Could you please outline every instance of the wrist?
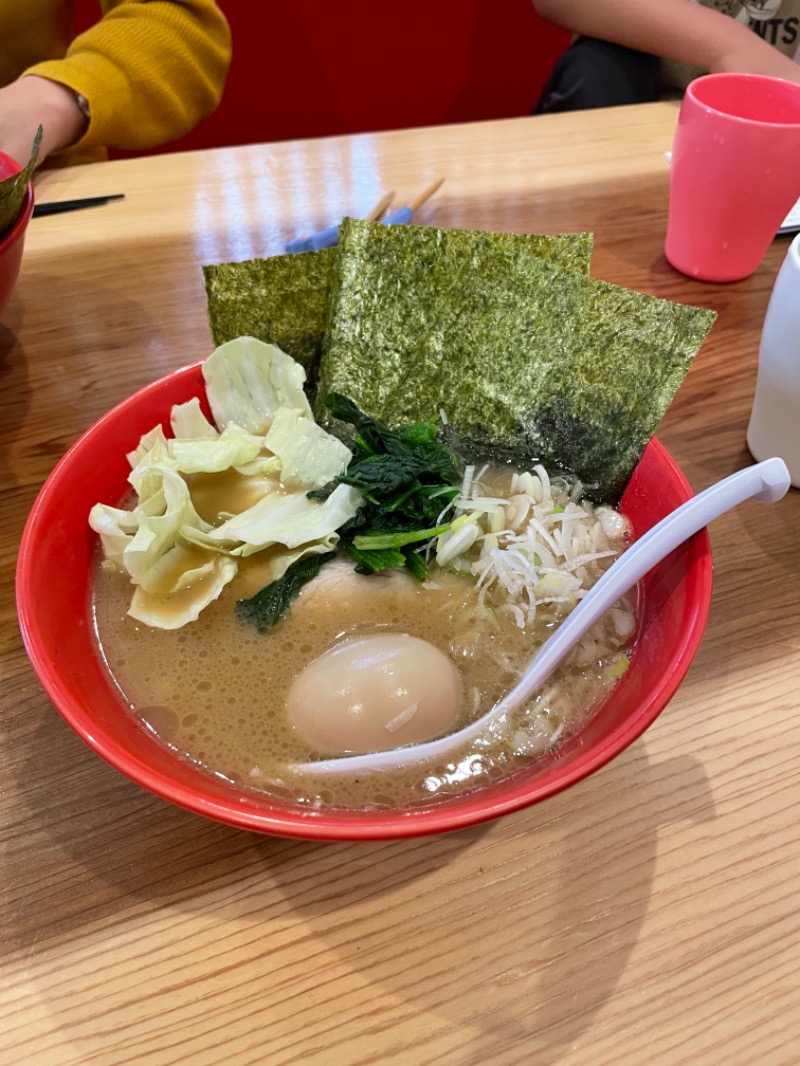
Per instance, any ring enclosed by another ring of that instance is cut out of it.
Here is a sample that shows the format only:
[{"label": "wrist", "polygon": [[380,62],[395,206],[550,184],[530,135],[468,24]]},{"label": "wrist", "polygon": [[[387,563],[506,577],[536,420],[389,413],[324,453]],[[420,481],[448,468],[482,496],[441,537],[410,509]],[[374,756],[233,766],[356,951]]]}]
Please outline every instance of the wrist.
[{"label": "wrist", "polygon": [[18,89],[21,104],[30,115],[36,125],[42,124],[43,130],[42,157],[73,144],[81,138],[88,124],[88,116],[81,107],[76,95],[70,88],[58,82],[32,74],[21,77],[15,84]]}]

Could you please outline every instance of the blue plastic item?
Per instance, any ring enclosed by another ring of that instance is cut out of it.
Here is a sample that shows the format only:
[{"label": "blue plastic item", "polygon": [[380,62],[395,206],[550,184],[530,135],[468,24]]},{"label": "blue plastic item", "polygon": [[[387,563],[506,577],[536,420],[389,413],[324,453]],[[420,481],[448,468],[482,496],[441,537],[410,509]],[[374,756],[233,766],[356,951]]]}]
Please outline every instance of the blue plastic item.
[{"label": "blue plastic item", "polygon": [[[297,238],[286,245],[286,251],[290,253],[308,251],[335,246],[338,242],[338,223],[309,237]],[[442,184],[445,178],[439,178],[426,188],[416,199],[388,214],[382,221],[385,225],[409,224],[412,220],[415,210],[425,203]],[[387,193],[366,218],[377,220],[392,200],[394,195],[393,191]]]},{"label": "blue plastic item", "polygon": [[407,224],[411,222],[413,217],[413,209],[409,206],[404,206],[390,213],[382,220],[385,225]]},{"label": "blue plastic item", "polygon": [[[318,250],[336,245],[338,241],[338,225],[334,225],[307,237],[297,238],[286,244],[285,248],[288,253],[293,253]],[[413,217],[413,209],[409,206],[404,206],[387,215],[382,221],[386,225],[409,224]]]},{"label": "blue plastic item", "polygon": [[327,228],[314,234],[309,237],[297,238],[291,241],[285,246],[287,252],[292,253],[307,251],[314,251],[333,246],[337,244],[338,240],[338,224]]}]

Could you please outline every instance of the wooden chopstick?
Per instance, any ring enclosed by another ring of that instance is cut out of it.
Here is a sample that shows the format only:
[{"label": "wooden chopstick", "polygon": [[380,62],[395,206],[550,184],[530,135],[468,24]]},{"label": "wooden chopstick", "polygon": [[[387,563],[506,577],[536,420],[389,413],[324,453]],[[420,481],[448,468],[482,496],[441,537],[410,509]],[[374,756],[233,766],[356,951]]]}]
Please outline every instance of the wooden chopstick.
[{"label": "wooden chopstick", "polygon": [[433,195],[442,185],[445,180],[443,176],[430,185],[414,200],[410,202],[409,206],[414,212]]},{"label": "wooden chopstick", "polygon": [[394,198],[394,191],[388,191],[369,213],[364,216],[364,220],[376,221],[381,217]]}]

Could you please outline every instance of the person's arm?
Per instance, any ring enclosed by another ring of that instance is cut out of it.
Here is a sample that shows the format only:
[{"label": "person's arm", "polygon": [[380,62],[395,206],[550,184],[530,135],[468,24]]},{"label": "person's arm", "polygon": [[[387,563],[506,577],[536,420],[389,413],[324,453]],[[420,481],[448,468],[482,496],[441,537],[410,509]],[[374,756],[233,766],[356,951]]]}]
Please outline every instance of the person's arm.
[{"label": "person's arm", "polygon": [[[99,146],[133,150],[156,146],[184,135],[218,106],[230,63],[231,47],[229,26],[214,0],[102,0],[104,18],[72,42],[64,59],[43,61],[29,68],[19,79],[0,92],[0,149],[14,155],[12,137],[29,145],[40,122],[45,130],[41,160],[51,151],[70,146],[89,148]],[[86,99],[91,114],[88,123],[75,102],[75,91]],[[54,86],[48,92],[39,83],[44,81]],[[13,124],[17,129],[16,137],[5,128]]]},{"label": "person's arm", "polygon": [[726,15],[687,0],[547,0],[533,0],[534,7],[541,16],[580,35],[598,38],[715,73],[735,71],[766,74],[800,82],[800,66],[774,48],[744,25]]},{"label": "person's arm", "polygon": [[43,134],[39,155],[41,161],[49,154],[78,140],[88,124],[73,94],[62,85],[45,78],[32,76],[21,78],[0,89],[0,150],[12,157],[22,166],[27,164],[38,127],[42,124]]}]

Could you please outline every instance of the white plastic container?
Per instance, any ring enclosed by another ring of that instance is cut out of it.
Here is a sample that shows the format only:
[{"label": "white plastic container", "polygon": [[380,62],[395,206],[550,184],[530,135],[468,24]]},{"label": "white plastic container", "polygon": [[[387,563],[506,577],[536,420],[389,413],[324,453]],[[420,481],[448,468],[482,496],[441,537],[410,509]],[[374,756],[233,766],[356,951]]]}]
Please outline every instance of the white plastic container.
[{"label": "white plastic container", "polygon": [[755,397],[747,433],[747,445],[757,461],[778,455],[786,462],[793,486],[800,487],[800,234],[791,243],[775,283],[768,307],[761,338]]}]

